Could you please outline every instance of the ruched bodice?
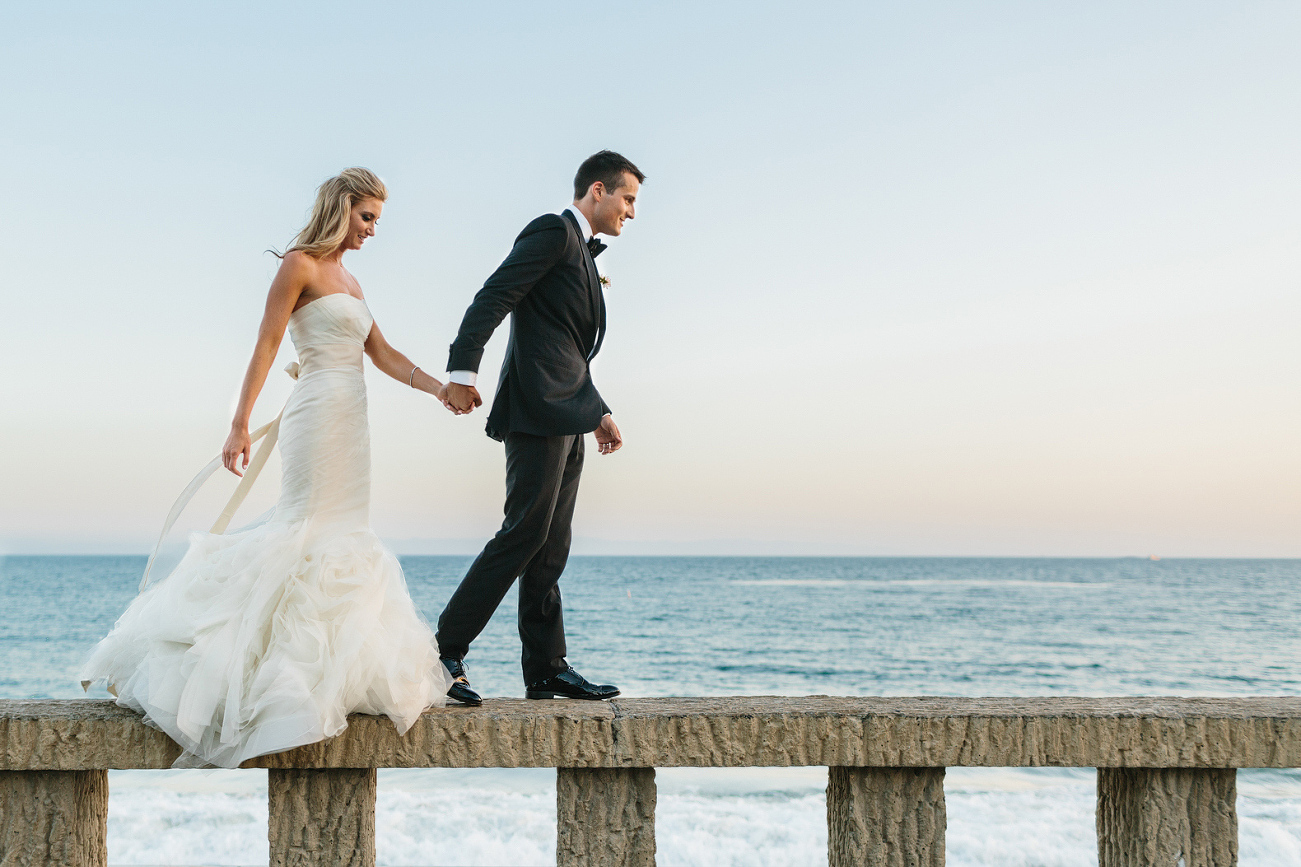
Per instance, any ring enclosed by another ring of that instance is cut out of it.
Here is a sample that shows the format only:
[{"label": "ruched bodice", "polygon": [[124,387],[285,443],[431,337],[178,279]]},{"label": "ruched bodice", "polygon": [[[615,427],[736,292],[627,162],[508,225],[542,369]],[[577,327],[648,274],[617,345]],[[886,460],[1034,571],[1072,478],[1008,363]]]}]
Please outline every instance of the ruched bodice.
[{"label": "ruched bodice", "polygon": [[334,533],[369,526],[370,459],[366,393],[362,370],[363,346],[374,321],[364,301],[343,293],[323,296],[292,312],[288,330],[299,357],[298,381],[286,406],[279,435],[283,469],[280,501],[275,520],[290,522],[310,519],[309,533]]},{"label": "ruched bodice", "polygon": [[299,377],[325,369],[351,369],[361,372],[364,345],[373,324],[373,319],[364,301],[346,293],[338,293],[321,297],[294,311],[290,317],[288,331],[299,359]]},{"label": "ruched bodice", "polygon": [[247,758],[321,740],[343,731],[349,712],[385,714],[405,733],[426,706],[443,703],[450,679],[438,659],[432,632],[412,604],[399,563],[369,528],[370,448],[362,357],[373,320],[364,301],[344,293],[319,298],[290,314],[288,330],[299,357],[297,380],[279,422],[282,478],[279,503],[266,521],[230,533],[195,534],[184,558],[171,573],[138,596],[110,633],[95,649],[83,670],[82,681],[107,680],[122,705],[138,710],[185,748],[177,766],[210,764],[233,768]]}]

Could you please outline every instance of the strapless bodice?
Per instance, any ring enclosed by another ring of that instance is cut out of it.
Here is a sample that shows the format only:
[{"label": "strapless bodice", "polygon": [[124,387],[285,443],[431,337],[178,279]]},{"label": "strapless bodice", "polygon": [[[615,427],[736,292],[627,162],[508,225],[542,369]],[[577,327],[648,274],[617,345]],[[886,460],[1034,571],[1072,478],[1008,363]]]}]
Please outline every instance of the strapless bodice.
[{"label": "strapless bodice", "polygon": [[373,319],[364,301],[346,293],[338,293],[323,296],[294,311],[290,317],[288,330],[299,359],[299,377],[327,369],[354,369],[361,372],[364,345],[373,324]]}]

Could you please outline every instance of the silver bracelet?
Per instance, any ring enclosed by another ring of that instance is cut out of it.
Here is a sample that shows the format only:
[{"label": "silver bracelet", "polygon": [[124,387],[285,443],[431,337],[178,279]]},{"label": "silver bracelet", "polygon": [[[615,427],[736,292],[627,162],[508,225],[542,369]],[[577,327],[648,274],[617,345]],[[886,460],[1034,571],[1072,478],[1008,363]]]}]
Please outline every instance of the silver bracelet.
[{"label": "silver bracelet", "polygon": [[414,375],[416,371],[420,369],[417,365],[412,370],[409,379],[409,386],[414,388]]}]

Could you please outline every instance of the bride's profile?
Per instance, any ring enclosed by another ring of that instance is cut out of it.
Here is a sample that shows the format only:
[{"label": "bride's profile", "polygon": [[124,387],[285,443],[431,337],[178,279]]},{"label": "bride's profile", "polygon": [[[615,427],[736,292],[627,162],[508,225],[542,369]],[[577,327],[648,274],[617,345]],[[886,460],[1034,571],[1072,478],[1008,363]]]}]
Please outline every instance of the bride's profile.
[{"label": "bride's profile", "polygon": [[[439,659],[431,631],[412,603],[399,562],[369,528],[370,449],[362,355],[368,354],[377,369],[402,383],[443,400],[446,389],[386,342],[368,308],[357,280],[341,265],[344,252],[358,249],[374,234],[388,193],[381,179],[365,168],[349,168],[320,185],[310,219],[288,248],[273,281],[220,465],[245,478],[211,533],[193,533],[185,556],[166,577],[149,584],[152,557],[139,595],[91,652],[80,676],[84,685],[104,680],[119,704],[139,712],[184,748],[175,765],[235,767],[246,759],[325,739],[343,731],[350,712],[387,715],[404,734],[427,706],[443,704],[451,680]],[[222,531],[278,434],[283,467],[279,502],[266,520],[227,534]],[[288,370],[297,380],[280,419],[250,436],[249,419],[287,329],[299,358]],[[171,511],[169,526],[205,475],[201,473]],[[267,440],[254,457],[253,444],[260,434]]]}]

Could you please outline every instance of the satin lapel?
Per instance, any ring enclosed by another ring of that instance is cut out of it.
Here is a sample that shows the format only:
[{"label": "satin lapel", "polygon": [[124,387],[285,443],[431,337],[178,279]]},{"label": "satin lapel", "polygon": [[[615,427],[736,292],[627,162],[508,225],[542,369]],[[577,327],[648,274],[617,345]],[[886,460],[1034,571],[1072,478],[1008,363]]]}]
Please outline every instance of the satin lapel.
[{"label": "satin lapel", "polygon": [[598,331],[595,345],[588,357],[589,361],[595,357],[600,350],[606,331],[606,308],[603,294],[598,281],[597,294],[599,302],[598,325]]},{"label": "satin lapel", "polygon": [[592,311],[597,331],[593,347],[588,356],[589,360],[594,357],[600,346],[604,331],[604,299],[599,280],[599,273],[596,268],[593,257],[589,253],[587,257],[588,265],[592,275],[591,290]]},{"label": "satin lapel", "polygon": [[589,360],[594,357],[600,346],[604,335],[604,303],[603,294],[600,287],[599,274],[577,221],[567,209],[564,214],[578,239],[580,246],[580,255],[582,256],[588,277],[589,299],[592,314],[597,327],[597,334],[592,350],[588,356]]}]

